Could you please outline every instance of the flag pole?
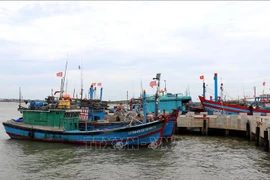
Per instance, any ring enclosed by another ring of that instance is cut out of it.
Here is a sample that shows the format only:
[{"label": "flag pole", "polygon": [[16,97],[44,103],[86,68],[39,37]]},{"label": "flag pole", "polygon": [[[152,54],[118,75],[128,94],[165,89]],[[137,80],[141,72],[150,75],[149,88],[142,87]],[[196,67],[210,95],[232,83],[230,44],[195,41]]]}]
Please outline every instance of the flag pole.
[{"label": "flag pole", "polygon": [[263,83],[263,90],[262,94],[264,94],[265,87],[265,83],[266,79]]},{"label": "flag pole", "polygon": [[206,88],[204,79],[204,75],[202,75],[201,74],[200,79],[203,80],[203,96],[205,99]]}]

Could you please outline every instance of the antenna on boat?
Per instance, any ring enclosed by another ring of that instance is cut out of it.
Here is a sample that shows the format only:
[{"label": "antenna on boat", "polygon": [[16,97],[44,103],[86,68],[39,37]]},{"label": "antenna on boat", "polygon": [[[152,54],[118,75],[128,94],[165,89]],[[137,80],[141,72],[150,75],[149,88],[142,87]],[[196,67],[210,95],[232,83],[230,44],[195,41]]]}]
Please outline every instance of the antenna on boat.
[{"label": "antenna on boat", "polygon": [[155,98],[155,116],[157,117],[158,116],[159,102],[159,98],[160,84],[160,79],[161,73],[157,73],[155,78],[153,78],[153,80],[157,80],[158,82],[156,93]]}]

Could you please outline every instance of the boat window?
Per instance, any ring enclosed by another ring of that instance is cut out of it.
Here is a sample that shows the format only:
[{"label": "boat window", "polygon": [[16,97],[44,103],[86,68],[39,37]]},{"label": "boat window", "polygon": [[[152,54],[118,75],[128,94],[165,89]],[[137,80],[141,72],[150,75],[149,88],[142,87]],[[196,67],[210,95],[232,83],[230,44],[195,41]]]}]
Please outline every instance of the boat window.
[{"label": "boat window", "polygon": [[75,118],[79,116],[79,112],[66,112],[64,116],[64,118]]},{"label": "boat window", "polygon": [[64,116],[64,118],[70,118],[71,116],[72,115],[68,112],[66,112]]},{"label": "boat window", "polygon": [[71,113],[71,118],[74,118],[75,117],[74,113],[75,112]]}]

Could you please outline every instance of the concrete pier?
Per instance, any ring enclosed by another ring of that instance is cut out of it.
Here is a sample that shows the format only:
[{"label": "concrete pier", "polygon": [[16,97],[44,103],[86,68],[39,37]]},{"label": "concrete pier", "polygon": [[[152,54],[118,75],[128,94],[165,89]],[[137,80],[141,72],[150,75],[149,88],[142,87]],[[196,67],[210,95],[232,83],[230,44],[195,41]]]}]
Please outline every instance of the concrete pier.
[{"label": "concrete pier", "polygon": [[269,144],[270,135],[269,131],[270,127],[270,114],[265,115],[267,116],[262,116],[259,114],[248,115],[245,113],[241,113],[238,115],[227,115],[216,113],[213,115],[209,115],[205,112],[203,112],[199,115],[195,115],[193,112],[189,112],[185,115],[179,115],[177,121],[177,125],[178,129],[177,132],[181,132],[181,129],[200,129],[202,135],[208,135],[210,130],[223,130],[225,135],[227,136],[234,132],[242,133],[246,136],[247,140],[255,141],[255,145],[260,146],[264,146],[265,150],[268,151],[270,142]]}]

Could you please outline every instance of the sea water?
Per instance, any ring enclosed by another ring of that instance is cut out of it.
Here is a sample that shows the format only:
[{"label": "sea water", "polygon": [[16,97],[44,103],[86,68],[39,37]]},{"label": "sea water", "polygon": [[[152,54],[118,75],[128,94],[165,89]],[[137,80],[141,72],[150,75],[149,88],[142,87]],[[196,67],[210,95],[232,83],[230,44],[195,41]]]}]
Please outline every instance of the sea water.
[{"label": "sea water", "polygon": [[12,118],[18,118],[21,114],[17,111],[18,103],[10,103],[0,102],[0,180],[15,179],[25,180],[34,179],[70,179],[74,180],[87,179],[133,179],[173,179],[209,180],[207,179],[228,180],[238,179],[249,180],[270,180],[270,153],[264,152],[262,147],[256,147],[253,142],[249,142],[242,138],[232,137],[194,136],[189,135],[181,136],[174,136],[174,140],[170,143],[165,143],[159,147],[144,148],[124,149],[110,147],[100,148],[102,147],[81,146],[57,143],[38,142],[25,140],[14,140],[9,138],[4,129],[2,122]]}]

